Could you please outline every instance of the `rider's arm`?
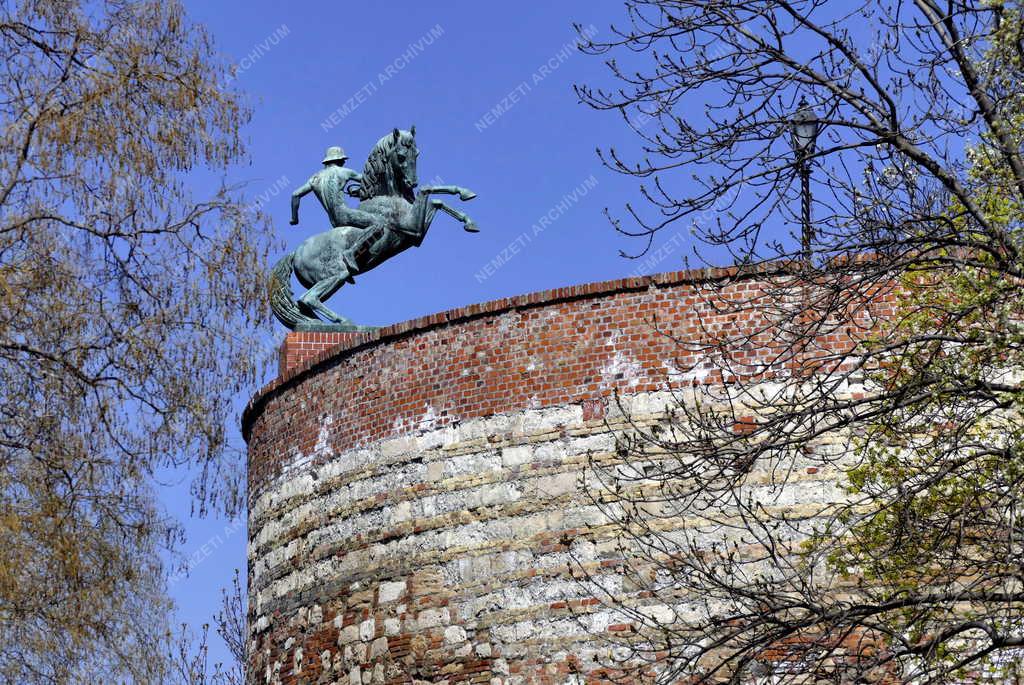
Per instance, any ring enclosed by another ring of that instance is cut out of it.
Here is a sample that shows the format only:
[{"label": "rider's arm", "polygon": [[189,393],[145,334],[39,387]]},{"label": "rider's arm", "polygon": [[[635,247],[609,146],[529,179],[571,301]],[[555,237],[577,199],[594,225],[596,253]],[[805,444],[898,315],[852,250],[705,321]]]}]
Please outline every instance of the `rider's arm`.
[{"label": "rider's arm", "polygon": [[359,197],[361,189],[363,178],[362,174],[353,171],[344,183],[345,192],[350,196],[355,197]]},{"label": "rider's arm", "polygon": [[313,190],[311,179],[293,192],[291,199],[291,217],[290,224],[294,225],[298,224],[298,211],[301,198]]}]

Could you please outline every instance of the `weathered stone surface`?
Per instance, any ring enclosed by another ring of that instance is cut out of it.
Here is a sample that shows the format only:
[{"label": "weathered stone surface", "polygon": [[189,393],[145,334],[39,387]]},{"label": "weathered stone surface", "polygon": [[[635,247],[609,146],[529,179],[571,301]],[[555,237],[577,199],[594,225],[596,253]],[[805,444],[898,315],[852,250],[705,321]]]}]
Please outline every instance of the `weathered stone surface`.
[{"label": "weathered stone surface", "polygon": [[[310,373],[294,367],[250,408],[247,419],[250,443],[250,682],[296,685],[301,682],[566,683],[598,667],[599,656],[611,653],[599,638],[621,622],[568,574],[571,560],[584,564],[610,592],[640,593],[603,565],[618,555],[608,516],[580,492],[588,458],[616,467],[613,430],[623,428],[622,411],[609,397],[616,389],[633,421],[651,423],[692,384],[720,381],[649,327],[651,314],[681,335],[693,329],[692,281],[659,277],[659,287],[598,284],[517,299],[525,304],[486,305],[394,327],[393,335],[338,348]],[[748,494],[779,510],[812,517],[825,503],[842,497],[828,468],[810,471],[795,463],[789,485],[779,490],[770,473],[751,472]],[[689,531],[699,540],[710,524],[699,516],[667,510],[666,533]],[[672,608],[651,599],[643,610],[661,621],[688,609],[684,600]],[[738,282],[736,291],[750,298],[749,283]]]}]

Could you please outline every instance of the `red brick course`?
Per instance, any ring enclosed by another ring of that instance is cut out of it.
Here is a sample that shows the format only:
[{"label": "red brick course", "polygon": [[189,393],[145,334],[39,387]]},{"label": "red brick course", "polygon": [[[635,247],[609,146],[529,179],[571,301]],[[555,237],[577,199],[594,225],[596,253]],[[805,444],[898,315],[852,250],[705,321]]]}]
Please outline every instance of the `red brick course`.
[{"label": "red brick course", "polygon": [[[768,359],[780,348],[770,321],[757,305],[768,279],[791,276],[791,269],[778,264],[742,272],[736,268],[699,269],[566,287],[462,307],[363,333],[289,333],[281,349],[280,376],[254,396],[243,415],[243,433],[250,445],[249,474],[250,495],[255,496],[280,473],[279,460],[297,448],[307,455],[313,450],[323,416],[333,415],[337,450],[348,449],[413,430],[426,418],[437,428],[463,419],[581,402],[588,419],[602,415],[607,399],[617,391],[632,393],[664,389],[669,367],[684,370],[700,362],[702,352],[679,345],[719,331],[732,335],[742,330],[758,331],[752,348],[735,356],[748,364]],[[715,296],[745,303],[741,312],[713,313],[708,311],[700,288],[712,282],[722,288]],[[816,341],[819,349],[836,350],[849,344],[848,338],[833,331]],[[699,382],[720,383],[724,379],[714,368]],[[892,294],[877,297],[881,305],[892,300]]]},{"label": "red brick course", "polygon": [[288,333],[280,348],[279,359],[279,377],[285,376],[289,371],[306,366],[312,360],[318,359],[326,352],[336,348],[350,346],[360,340],[360,334],[352,332],[303,332],[293,331]]}]

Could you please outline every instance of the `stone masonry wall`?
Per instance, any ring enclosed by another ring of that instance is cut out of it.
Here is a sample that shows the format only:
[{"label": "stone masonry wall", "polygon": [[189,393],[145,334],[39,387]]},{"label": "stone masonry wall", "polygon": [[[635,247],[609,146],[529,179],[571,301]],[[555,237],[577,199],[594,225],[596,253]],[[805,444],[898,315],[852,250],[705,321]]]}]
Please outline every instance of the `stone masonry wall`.
[{"label": "stone masonry wall", "polygon": [[[603,664],[615,659],[615,644],[603,641],[628,628],[569,574],[570,554],[598,577],[616,563],[615,526],[582,492],[588,459],[615,463],[614,432],[624,428],[623,407],[633,422],[654,422],[682,388],[724,381],[710,363],[676,344],[710,330],[761,329],[751,355],[769,355],[779,345],[765,311],[756,306],[763,274],[736,278],[733,271],[679,272],[550,291],[455,310],[367,334],[309,339],[294,333],[281,377],[254,398],[243,420],[250,449],[249,575],[250,603],[250,683],[545,683],[590,682],[609,675]],[[827,468],[805,468],[776,505],[804,515],[839,496]],[[700,294],[707,282],[728,280],[723,295],[752,303],[744,315],[714,319]],[[770,475],[754,473],[751,488],[767,487]],[[832,335],[821,346],[839,348],[849,342]],[[702,522],[679,517],[678,527],[699,527]],[[884,309],[892,297],[878,293],[878,306]]]}]

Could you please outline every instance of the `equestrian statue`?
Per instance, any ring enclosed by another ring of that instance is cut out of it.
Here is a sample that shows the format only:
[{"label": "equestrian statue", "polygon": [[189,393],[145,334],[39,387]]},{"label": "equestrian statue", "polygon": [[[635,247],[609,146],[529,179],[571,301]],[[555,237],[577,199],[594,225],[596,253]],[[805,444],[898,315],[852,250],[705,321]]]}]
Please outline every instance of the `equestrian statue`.
[{"label": "equestrian statue", "polygon": [[[312,191],[328,214],[332,229],[307,239],[274,266],[270,281],[270,299],[273,313],[287,328],[298,330],[363,331],[373,328],[359,325],[327,308],[324,302],[345,283],[354,284],[354,276],[366,272],[408,248],[421,245],[437,211],[441,210],[462,222],[466,231],[475,233],[479,230],[469,216],[431,196],[438,194],[458,195],[465,202],[477,196],[468,189],[452,185],[417,187],[417,149],[414,126],[407,131],[396,129],[379,140],[369,154],[362,174],[343,166],[348,157],[340,147],[330,147],[323,161],[324,167],[293,193],[290,224],[297,224],[301,198]],[[291,285],[292,273],[308,291],[295,301]],[[358,208],[349,207],[345,195],[359,198]]]}]

